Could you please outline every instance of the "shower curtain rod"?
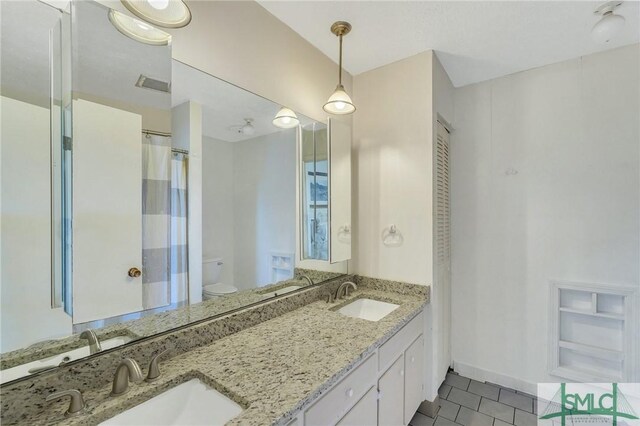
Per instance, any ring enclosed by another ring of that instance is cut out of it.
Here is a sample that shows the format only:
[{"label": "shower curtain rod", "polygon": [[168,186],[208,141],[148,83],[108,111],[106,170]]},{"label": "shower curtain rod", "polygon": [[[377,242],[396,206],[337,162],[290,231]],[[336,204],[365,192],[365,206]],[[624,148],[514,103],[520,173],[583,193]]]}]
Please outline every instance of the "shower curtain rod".
[{"label": "shower curtain rod", "polygon": [[148,134],[151,135],[163,136],[167,137],[171,137],[171,133],[162,132],[151,130],[146,129],[142,129],[142,133]]},{"label": "shower curtain rod", "polygon": [[[142,129],[142,133],[149,135],[154,135],[166,137],[171,137],[171,133],[162,132],[151,130],[146,129]],[[172,148],[171,151],[175,153],[179,153],[187,155],[189,154],[189,151],[184,149]]]}]

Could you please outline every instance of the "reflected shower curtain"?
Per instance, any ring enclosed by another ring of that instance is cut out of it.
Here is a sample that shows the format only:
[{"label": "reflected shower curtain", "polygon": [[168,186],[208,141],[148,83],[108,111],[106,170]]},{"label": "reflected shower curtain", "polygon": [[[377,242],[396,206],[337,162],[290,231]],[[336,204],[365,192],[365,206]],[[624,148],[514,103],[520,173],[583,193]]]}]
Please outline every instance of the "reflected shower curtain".
[{"label": "reflected shower curtain", "polygon": [[170,259],[171,247],[170,237],[171,215],[171,139],[167,137],[154,135],[143,135],[142,147],[143,153],[142,210],[142,264],[143,268],[142,283],[142,301],[144,310],[162,307],[170,304]]},{"label": "reflected shower curtain", "polygon": [[188,156],[182,153],[174,152],[172,155],[171,167],[172,171],[171,176],[171,275],[171,283],[170,300],[172,305],[179,306],[188,302],[188,246],[187,233],[188,229],[187,216],[187,206],[188,194],[187,187],[188,165]]}]

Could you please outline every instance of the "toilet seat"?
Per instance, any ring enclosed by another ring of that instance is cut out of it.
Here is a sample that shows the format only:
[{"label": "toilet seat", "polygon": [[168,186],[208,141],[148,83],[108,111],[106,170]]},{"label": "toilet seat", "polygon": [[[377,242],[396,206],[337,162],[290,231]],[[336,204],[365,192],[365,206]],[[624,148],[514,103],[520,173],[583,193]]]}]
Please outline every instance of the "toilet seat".
[{"label": "toilet seat", "polygon": [[222,283],[216,283],[214,284],[208,284],[203,287],[203,293],[207,295],[216,296],[232,294],[237,292],[239,290],[235,286]]}]

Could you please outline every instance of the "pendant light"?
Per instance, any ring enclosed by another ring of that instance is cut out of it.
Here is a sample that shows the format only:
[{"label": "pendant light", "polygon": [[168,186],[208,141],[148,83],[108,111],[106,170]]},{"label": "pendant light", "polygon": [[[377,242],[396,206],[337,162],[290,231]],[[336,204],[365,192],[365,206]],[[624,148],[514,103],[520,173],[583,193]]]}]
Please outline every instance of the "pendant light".
[{"label": "pendant light", "polygon": [[356,108],[353,104],[351,99],[344,89],[342,82],[342,42],[343,36],[349,33],[352,27],[348,22],[338,21],[331,26],[331,32],[339,37],[339,79],[338,84],[335,90],[323,107],[326,112],[333,114],[350,114],[354,112]]},{"label": "pendant light", "polygon": [[122,3],[131,13],[149,23],[166,28],[180,28],[189,24],[192,18],[190,10],[184,1],[180,0],[121,0]]},{"label": "pendant light", "polygon": [[299,125],[299,120],[295,112],[288,108],[282,107],[278,112],[272,121],[273,125],[277,127],[286,129],[295,127]]},{"label": "pendant light", "polygon": [[602,15],[602,19],[597,22],[592,29],[592,36],[595,41],[602,44],[606,44],[620,32],[625,23],[625,18],[612,12],[623,3],[620,1],[610,1],[599,6],[593,13],[597,15]]}]

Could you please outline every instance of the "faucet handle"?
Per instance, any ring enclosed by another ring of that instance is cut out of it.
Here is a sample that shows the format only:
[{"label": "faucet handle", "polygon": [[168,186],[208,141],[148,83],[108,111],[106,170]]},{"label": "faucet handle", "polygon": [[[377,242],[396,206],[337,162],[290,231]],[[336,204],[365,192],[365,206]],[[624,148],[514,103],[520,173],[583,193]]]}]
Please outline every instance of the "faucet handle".
[{"label": "faucet handle", "polygon": [[334,296],[332,292],[328,292],[328,294],[326,296],[326,303],[330,303],[328,304],[334,303],[335,299],[334,300]]},{"label": "faucet handle", "polygon": [[149,364],[147,376],[145,380],[147,382],[151,382],[157,380],[161,374],[159,366],[159,358],[163,356],[169,352],[169,350],[165,349],[153,357],[152,358]]},{"label": "faucet handle", "polygon": [[47,396],[45,400],[48,402],[62,398],[60,397],[70,396],[70,404],[68,409],[65,413],[65,417],[75,416],[81,413],[86,407],[82,394],[79,390],[74,389],[70,389],[53,393]]}]

